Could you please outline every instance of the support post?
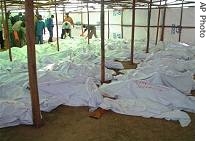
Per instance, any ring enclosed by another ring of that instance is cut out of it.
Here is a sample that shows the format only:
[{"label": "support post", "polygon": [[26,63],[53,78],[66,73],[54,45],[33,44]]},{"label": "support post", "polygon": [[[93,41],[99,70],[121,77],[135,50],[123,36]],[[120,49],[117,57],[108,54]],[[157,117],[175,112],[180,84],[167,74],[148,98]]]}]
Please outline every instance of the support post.
[{"label": "support post", "polygon": [[166,6],[167,0],[165,0],[164,10],[162,24],[162,29],[160,41],[164,41],[164,36],[165,22],[166,10]]},{"label": "support post", "polygon": [[133,64],[134,52],[134,40],[135,36],[134,38],[135,30],[135,1],[137,0],[133,0],[132,7],[132,27],[131,42],[131,58],[130,62],[131,60],[131,64]]},{"label": "support post", "polygon": [[26,0],[25,3],[25,13],[26,31],[27,46],[28,64],[28,69],[29,79],[29,83],[31,98],[32,109],[33,119],[33,123],[36,128],[42,127],[41,126],[41,114],[40,110],[39,97],[37,84],[37,80],[36,63],[35,44],[35,30],[32,29],[35,29],[34,24],[34,14],[33,12],[34,8],[33,4],[33,0]]},{"label": "support post", "polygon": [[183,0],[182,1],[181,14],[180,19],[179,32],[179,37],[178,41],[180,42],[181,40],[181,35],[182,29],[182,25],[183,11]]},{"label": "support post", "polygon": [[104,38],[104,0],[101,0],[101,83],[104,83],[105,81],[105,49],[104,45],[105,47]]},{"label": "support post", "polygon": [[110,27],[109,18],[109,13],[110,15],[109,11],[109,7],[108,9],[108,38],[109,40],[110,32]]},{"label": "support post", "polygon": [[148,3],[148,19],[147,32],[147,44],[146,53],[149,53],[149,48],[150,34],[150,27],[151,13],[151,8],[152,0],[150,0],[150,3]]},{"label": "support post", "polygon": [[64,23],[65,11],[65,5],[63,3],[63,21]]},{"label": "support post", "polygon": [[11,62],[12,60],[12,56],[10,44],[9,40],[10,36],[8,32],[8,28],[9,30],[8,25],[8,21],[9,15],[7,13],[6,0],[4,0],[4,4],[5,16],[5,20],[4,24],[5,22],[4,27],[5,39],[5,43],[7,44],[5,44],[7,49],[9,50],[9,58]]},{"label": "support post", "polygon": [[160,15],[160,10],[161,4],[161,0],[160,1],[160,3],[158,12],[158,16],[157,27],[156,36],[155,45],[157,45],[158,38],[159,34],[159,29]]},{"label": "support post", "polygon": [[[89,28],[89,17],[90,19],[89,14],[89,9],[88,0],[87,3],[87,14],[88,26]],[[90,42],[89,35],[90,31],[88,27],[88,45]]]},{"label": "support post", "polygon": [[[80,33],[83,33],[83,16],[82,7],[81,10],[81,30],[82,32]],[[82,1],[81,4],[82,6]]]},{"label": "support post", "polygon": [[56,6],[57,8],[56,0],[55,1],[55,11],[56,25],[56,29],[57,43],[57,51],[61,50],[59,48],[59,41],[58,28],[58,21],[57,10]]},{"label": "support post", "polygon": [[123,11],[124,9],[122,7],[121,16],[121,36],[123,39]]}]

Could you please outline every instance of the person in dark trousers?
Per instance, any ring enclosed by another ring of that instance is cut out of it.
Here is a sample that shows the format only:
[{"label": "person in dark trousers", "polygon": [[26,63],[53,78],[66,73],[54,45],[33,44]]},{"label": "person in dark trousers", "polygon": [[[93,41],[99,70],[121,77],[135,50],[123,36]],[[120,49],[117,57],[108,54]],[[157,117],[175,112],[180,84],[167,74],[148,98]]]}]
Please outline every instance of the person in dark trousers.
[{"label": "person in dark trousers", "polygon": [[[69,13],[66,13],[66,16],[64,18],[64,22],[69,22],[72,27],[74,28],[74,23],[73,19],[69,16]],[[71,33],[71,27],[69,30],[69,37],[72,38]]]},{"label": "person in dark trousers", "polygon": [[54,15],[51,15],[51,17],[47,19],[46,26],[49,32],[49,36],[50,34],[48,41],[49,42],[53,42],[52,37],[53,39],[53,28],[54,26],[53,21]]},{"label": "person in dark trousers", "polygon": [[40,14],[38,17],[38,20],[35,24],[35,32],[36,40],[36,44],[40,44],[38,43],[43,44],[43,32],[45,35],[45,24],[43,20],[42,22],[42,17]]},{"label": "person in dark trousers", "polygon": [[83,28],[85,28],[81,35],[79,36],[84,36],[84,34],[88,29],[89,31],[89,33],[85,38],[89,37],[87,38],[92,39],[92,38],[94,34],[95,38],[97,38],[96,31],[96,27],[93,25],[83,25]]},{"label": "person in dark trousers", "polygon": [[71,38],[71,32],[70,34],[71,30],[70,32],[71,28],[71,24],[67,21],[65,21],[62,25],[62,30],[61,39],[65,39],[67,35],[68,36]]}]

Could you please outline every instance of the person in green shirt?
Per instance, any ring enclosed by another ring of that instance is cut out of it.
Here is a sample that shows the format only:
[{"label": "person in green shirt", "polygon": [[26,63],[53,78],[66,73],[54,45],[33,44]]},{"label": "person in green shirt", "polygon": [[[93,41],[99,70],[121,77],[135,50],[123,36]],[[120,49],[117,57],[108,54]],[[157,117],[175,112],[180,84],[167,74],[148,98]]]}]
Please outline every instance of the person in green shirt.
[{"label": "person in green shirt", "polygon": [[14,34],[15,34],[17,35],[14,35],[15,45],[16,46],[21,47],[25,45],[26,43],[26,33],[25,22],[23,21],[17,21],[12,27]]}]

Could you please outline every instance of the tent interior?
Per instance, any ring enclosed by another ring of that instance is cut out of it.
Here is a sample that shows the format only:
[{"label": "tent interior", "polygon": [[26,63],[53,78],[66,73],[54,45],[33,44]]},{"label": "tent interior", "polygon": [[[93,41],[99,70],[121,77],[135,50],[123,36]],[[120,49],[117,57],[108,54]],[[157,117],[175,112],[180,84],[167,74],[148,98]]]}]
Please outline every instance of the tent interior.
[{"label": "tent interior", "polygon": [[[4,45],[0,51],[0,139],[7,140],[62,140],[80,140],[139,140],[194,140],[195,136],[195,22],[195,0],[83,0],[36,0],[32,1],[20,0],[1,0],[1,13],[0,17],[2,42]],[[43,15],[41,20],[44,24],[53,14],[53,42],[47,42],[50,35],[46,27],[43,36],[43,43],[39,44],[35,43],[35,27],[37,23],[33,21],[37,15]],[[20,45],[14,44],[11,38],[16,40],[13,25],[10,32],[9,17],[14,17],[21,12],[25,22],[24,35],[25,42]],[[62,38],[63,21],[67,12],[75,24],[70,26],[71,37]],[[90,30],[81,36],[84,30],[83,25],[94,26],[97,37],[89,38]],[[44,134],[50,134],[44,138]]]}]

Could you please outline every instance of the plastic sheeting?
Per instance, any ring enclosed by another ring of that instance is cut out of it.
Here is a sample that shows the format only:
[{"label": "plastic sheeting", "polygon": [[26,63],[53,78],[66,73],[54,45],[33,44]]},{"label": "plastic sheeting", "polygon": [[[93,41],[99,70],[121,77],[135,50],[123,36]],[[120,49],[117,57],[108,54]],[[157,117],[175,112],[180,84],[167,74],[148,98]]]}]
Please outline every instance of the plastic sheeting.
[{"label": "plastic sheeting", "polygon": [[[174,88],[178,90],[184,94],[189,95],[191,94],[191,90],[195,89],[194,88],[194,81],[192,78],[194,67],[190,68],[187,64],[186,66],[186,61],[176,60],[175,60],[168,58],[158,58],[155,60],[151,60],[145,63],[145,62],[139,66],[136,70],[134,70],[127,72],[123,72],[126,74],[119,76],[115,77],[116,79],[121,80],[125,80],[133,78],[138,78],[143,80],[147,80],[154,84],[157,84],[166,86]],[[187,63],[189,62],[188,60]]]},{"label": "plastic sheeting", "polygon": [[169,120],[178,120],[183,127],[188,125],[191,121],[189,116],[185,113],[179,110],[191,111],[189,112],[194,112],[195,106],[194,100],[182,94],[178,91],[172,88],[167,87],[160,85],[153,85],[147,81],[144,80],[130,79],[131,80],[114,82],[110,84],[102,85],[99,89],[103,92],[112,96],[116,96],[120,99],[115,100],[105,99],[103,103],[100,106],[100,107],[113,110],[115,112],[124,114],[148,117],[164,118]]},{"label": "plastic sheeting", "polygon": [[[39,45],[36,45],[36,51],[38,74],[38,80],[40,104],[41,110],[48,112],[62,104],[73,106],[83,106],[111,108],[114,111],[123,114],[162,118],[175,120],[179,120],[182,126],[187,126],[190,120],[186,113],[179,111],[182,109],[194,111],[193,107],[194,103],[191,98],[191,102],[183,93],[188,93],[191,88],[192,82],[189,75],[194,74],[194,49],[180,44],[160,43],[156,46],[152,43],[151,53],[145,54],[145,42],[139,42],[135,44],[134,60],[141,63],[136,70],[133,70],[123,76],[117,76],[115,81],[124,80],[123,86],[121,85],[122,81],[113,83],[114,88],[110,91],[105,91],[112,96],[119,95],[119,100],[102,99],[100,88],[99,90],[95,84],[100,84],[100,39],[91,40],[89,46],[83,38],[76,38],[73,40],[60,40],[60,51],[57,53],[56,43]],[[14,126],[20,124],[32,124],[32,120],[30,96],[28,88],[27,56],[26,47],[20,48],[12,48],[13,58],[13,62],[8,61],[8,52],[0,52],[0,98],[0,127]],[[125,60],[130,58],[129,42],[125,40],[120,39],[118,40],[107,40],[106,45],[106,66],[119,69],[123,68],[121,64],[116,64],[113,60],[119,59]],[[139,88],[135,81],[130,81],[136,77],[138,81],[145,80],[152,89],[146,88]],[[106,69],[105,80],[113,80],[113,71]],[[177,101],[178,100],[171,101],[170,99],[175,99],[178,97],[184,99]],[[154,89],[162,90],[162,96]],[[176,51],[182,53],[177,55]],[[145,111],[142,109],[142,107],[146,107]],[[120,95],[122,92],[126,95]],[[118,108],[111,105],[119,106]],[[171,95],[167,94],[171,91]],[[146,93],[149,97],[145,97]]]},{"label": "plastic sheeting", "polygon": [[183,112],[179,110],[172,110],[161,104],[151,101],[147,99],[121,99],[115,100],[109,99],[105,99],[103,103],[100,106],[101,108],[114,111],[114,112],[122,114],[129,115],[141,116],[147,118],[153,117],[154,118],[163,118],[167,120],[178,120],[181,126],[184,127],[188,126],[191,121],[191,120],[187,113]]},{"label": "plastic sheeting", "polygon": [[21,124],[32,124],[32,113],[31,108],[24,104],[24,103],[13,100],[0,99],[0,128],[9,126],[13,126]]}]

